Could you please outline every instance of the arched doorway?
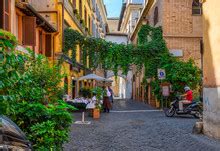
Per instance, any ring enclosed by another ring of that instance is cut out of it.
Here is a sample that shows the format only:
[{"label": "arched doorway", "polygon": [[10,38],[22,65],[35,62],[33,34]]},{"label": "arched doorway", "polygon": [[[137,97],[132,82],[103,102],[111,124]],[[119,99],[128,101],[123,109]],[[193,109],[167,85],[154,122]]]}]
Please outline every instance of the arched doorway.
[{"label": "arched doorway", "polygon": [[130,71],[125,75],[121,72],[123,71],[118,71],[117,77],[116,79],[113,71],[107,71],[106,79],[107,78],[113,80],[112,87],[112,89],[116,89],[114,90],[113,90],[115,97],[121,99],[121,98],[126,99],[131,99],[132,95],[132,78],[133,76],[132,71]]},{"label": "arched doorway", "polygon": [[114,98],[117,99],[125,99],[126,97],[126,80],[124,78],[117,76],[118,77],[114,76],[109,78],[110,79],[113,81],[112,84],[111,88],[112,88],[114,94]]}]

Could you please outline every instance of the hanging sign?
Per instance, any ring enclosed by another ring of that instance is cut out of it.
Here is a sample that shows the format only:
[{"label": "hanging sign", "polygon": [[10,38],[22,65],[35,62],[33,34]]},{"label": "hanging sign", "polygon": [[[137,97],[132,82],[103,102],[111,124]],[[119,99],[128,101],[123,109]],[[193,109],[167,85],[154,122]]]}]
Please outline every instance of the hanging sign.
[{"label": "hanging sign", "polygon": [[169,86],[162,86],[162,95],[167,97],[168,95],[169,97],[170,93]]}]

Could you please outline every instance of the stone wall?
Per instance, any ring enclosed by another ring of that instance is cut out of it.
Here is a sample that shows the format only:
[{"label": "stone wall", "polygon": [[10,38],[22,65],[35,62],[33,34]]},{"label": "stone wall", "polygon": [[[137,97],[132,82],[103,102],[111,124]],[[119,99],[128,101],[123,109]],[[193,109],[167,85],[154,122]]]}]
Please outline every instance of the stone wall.
[{"label": "stone wall", "polygon": [[158,26],[162,26],[164,38],[165,38],[168,48],[168,49],[181,51],[183,55],[178,57],[180,57],[184,60],[187,60],[191,58],[192,58],[200,68],[201,64],[201,60],[200,62],[201,57],[200,50],[200,40],[202,40],[202,17],[199,15],[192,15],[192,4],[193,0],[156,0],[155,4],[154,5],[151,9],[147,17],[151,26],[154,26],[154,14],[155,8],[158,7],[158,22],[155,26],[158,27]]},{"label": "stone wall", "polygon": [[182,50],[183,54],[183,58],[182,59],[186,61],[190,59],[193,59],[195,62],[197,66],[201,67],[201,62],[200,45],[200,40],[203,38],[197,38],[175,37],[165,37],[165,40],[167,44],[168,49],[171,50]]}]

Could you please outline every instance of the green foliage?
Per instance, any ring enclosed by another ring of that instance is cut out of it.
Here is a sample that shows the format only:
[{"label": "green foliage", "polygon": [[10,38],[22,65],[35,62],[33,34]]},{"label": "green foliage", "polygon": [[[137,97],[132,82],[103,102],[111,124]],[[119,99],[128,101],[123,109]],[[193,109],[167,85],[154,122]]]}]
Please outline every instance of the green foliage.
[{"label": "green foliage", "polygon": [[[144,79],[149,78],[155,79],[151,82],[153,89],[154,94],[158,97],[156,98],[160,99],[162,97],[161,94],[160,84],[163,82],[167,82],[171,84],[174,92],[174,96],[177,92],[183,92],[183,89],[185,85],[189,86],[193,89],[197,89],[201,81],[201,73],[200,69],[196,66],[192,60],[190,60],[186,62],[180,60],[170,55],[170,54],[166,46],[166,44],[163,38],[161,28],[154,28],[147,25],[143,25],[138,34],[139,42],[140,53],[144,54],[146,54],[141,57],[137,58],[137,61],[133,64],[139,65],[141,69],[144,65],[145,72],[144,77],[145,75]],[[165,69],[166,73],[166,79],[161,81],[157,77],[157,70],[158,68]],[[147,80],[142,80],[145,81]]]},{"label": "green foliage", "polygon": [[2,60],[0,68],[0,75],[1,79],[0,84],[0,113],[8,116],[24,131],[36,150],[61,150],[63,142],[67,141],[69,129],[72,119],[71,114],[66,110],[75,109],[65,103],[65,102],[58,100],[62,99],[63,91],[60,86],[60,83],[64,75],[61,74],[59,66],[50,64],[46,58],[41,55],[36,55],[31,51],[27,54],[15,50],[16,42],[16,38],[9,33],[2,30],[0,30],[0,52]]},{"label": "green foliage", "polygon": [[170,55],[169,51],[166,46],[166,42],[164,41],[161,27],[155,28],[148,25],[143,25],[140,29],[138,36],[138,45],[135,46],[131,44],[126,45],[122,44],[118,44],[110,42],[100,39],[89,37],[85,37],[80,34],[76,31],[72,29],[67,29],[65,33],[67,32],[65,39],[68,39],[66,47],[66,50],[70,50],[75,48],[78,43],[83,51],[84,65],[88,56],[89,59],[90,67],[95,69],[98,65],[102,65],[103,69],[108,70],[112,70],[116,76],[118,71],[118,70],[122,70],[125,75],[130,69],[130,65],[135,65],[138,71],[136,72],[140,72],[144,69],[144,81],[146,85],[146,79],[151,78],[155,80],[152,82],[153,90],[156,96],[161,97],[160,86],[161,81],[157,80],[157,69],[160,68],[166,69],[167,78],[163,82],[168,82],[172,84],[174,91],[181,91],[184,85],[190,85],[193,89],[197,88],[200,83],[201,79],[200,70],[196,67],[192,61],[185,62],[181,61]]},{"label": "green foliage", "polygon": [[105,92],[103,89],[104,88],[98,87],[96,87],[92,89],[93,94],[96,96],[96,100],[95,107],[98,109],[102,110],[102,106],[100,101],[102,100]]},{"label": "green foliage", "polygon": [[103,97],[104,92],[103,88],[99,87],[96,87],[92,89],[93,94],[96,96],[97,100],[101,100]]},{"label": "green foliage", "polygon": [[92,93],[91,89],[85,88],[81,88],[79,91],[79,95],[85,98],[91,98],[92,94]]}]

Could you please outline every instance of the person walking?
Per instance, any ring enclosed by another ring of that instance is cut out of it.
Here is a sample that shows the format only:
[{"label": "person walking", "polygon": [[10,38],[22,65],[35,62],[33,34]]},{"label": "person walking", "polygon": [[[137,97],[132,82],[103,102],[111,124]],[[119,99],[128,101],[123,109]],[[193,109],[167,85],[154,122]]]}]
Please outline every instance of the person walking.
[{"label": "person walking", "polygon": [[109,113],[111,108],[111,103],[109,97],[110,99],[111,94],[108,89],[108,88],[103,87],[104,90],[103,101],[104,112],[105,112]]},{"label": "person walking", "polygon": [[113,91],[109,85],[108,88],[108,89],[111,94],[111,96],[109,98],[111,103],[113,103],[113,95],[114,95]]}]

